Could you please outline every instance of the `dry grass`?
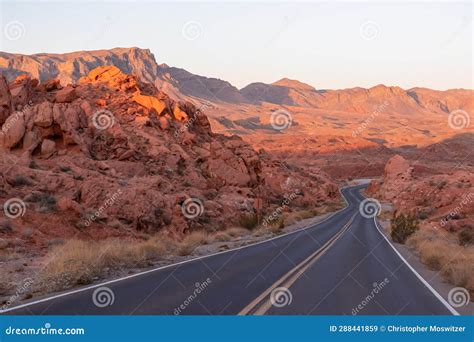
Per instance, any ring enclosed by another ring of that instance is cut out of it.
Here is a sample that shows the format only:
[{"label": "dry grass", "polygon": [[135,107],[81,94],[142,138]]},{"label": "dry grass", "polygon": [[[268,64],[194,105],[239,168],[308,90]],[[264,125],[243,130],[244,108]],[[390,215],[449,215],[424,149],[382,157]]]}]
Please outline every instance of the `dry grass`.
[{"label": "dry grass", "polygon": [[408,245],[415,248],[419,252],[421,261],[431,268],[440,272],[448,281],[456,286],[464,287],[474,293],[474,246],[460,246],[454,237],[445,232],[439,232],[426,228],[420,230],[407,240]]},{"label": "dry grass", "polygon": [[243,236],[250,234],[250,231],[247,229],[239,227],[233,227],[229,228],[224,231],[218,231],[212,234],[210,237],[212,241],[216,241],[223,242],[232,240],[232,238]]},{"label": "dry grass", "polygon": [[103,276],[110,269],[129,267],[141,267],[149,265],[151,261],[159,258],[168,253],[176,248],[175,243],[171,240],[165,237],[160,237],[156,236],[145,241],[141,240],[140,241],[132,240],[126,241],[114,239],[99,241],[67,240],[63,245],[55,246],[49,255],[49,259],[40,274],[41,283],[41,287],[50,290],[61,290],[79,284],[87,284],[92,282],[95,278]]},{"label": "dry grass", "polygon": [[227,233],[224,231],[220,231],[213,234],[212,237],[215,241],[223,242],[228,241],[232,239],[232,236]]},{"label": "dry grass", "polygon": [[187,255],[191,254],[197,247],[201,245],[206,244],[209,242],[209,237],[207,233],[201,231],[197,231],[189,234],[185,236],[179,245],[178,250],[178,255],[184,256]]},{"label": "dry grass", "polygon": [[250,232],[249,230],[244,228],[238,227],[232,227],[224,231],[226,233],[232,237],[244,236],[249,234]]}]

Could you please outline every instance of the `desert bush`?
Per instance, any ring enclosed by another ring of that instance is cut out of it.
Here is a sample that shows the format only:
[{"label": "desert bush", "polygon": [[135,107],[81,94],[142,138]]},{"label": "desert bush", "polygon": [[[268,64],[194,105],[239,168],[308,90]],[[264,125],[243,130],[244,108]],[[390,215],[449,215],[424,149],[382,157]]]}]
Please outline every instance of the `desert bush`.
[{"label": "desert bush", "polygon": [[34,184],[33,180],[31,178],[21,175],[17,175],[9,182],[11,186],[15,187]]},{"label": "desert bush", "polygon": [[0,233],[8,233],[12,231],[13,229],[11,224],[10,221],[6,220],[0,220]]},{"label": "desert bush", "polygon": [[465,246],[473,243],[474,241],[474,234],[472,228],[463,228],[458,234],[458,239],[459,243],[461,246]]},{"label": "desert bush", "polygon": [[421,261],[433,269],[441,272],[442,276],[454,285],[464,287],[471,291],[474,291],[474,248],[471,246],[460,247],[453,235],[446,232],[439,232],[429,229],[420,229],[407,240],[407,244],[418,251]]},{"label": "desert bush", "polygon": [[399,243],[404,244],[409,236],[416,232],[419,228],[417,219],[412,215],[409,214],[405,215],[403,213],[393,217],[391,221],[391,237],[393,241]]},{"label": "desert bush", "polygon": [[66,172],[66,173],[71,171],[71,168],[67,166],[59,166],[59,170],[62,172]]},{"label": "desert bush", "polygon": [[247,235],[249,234],[249,230],[244,228],[238,227],[232,227],[224,231],[226,233],[232,237],[242,236]]},{"label": "desert bush", "polygon": [[178,254],[182,256],[188,255],[192,253],[198,246],[203,245],[208,243],[209,238],[207,234],[207,233],[200,231],[195,231],[185,236],[179,245],[178,250]]},{"label": "desert bush", "polygon": [[238,221],[239,226],[250,230],[254,229],[257,225],[258,223],[258,219],[256,214],[254,213],[250,213],[248,214],[241,214]]},{"label": "desert bush", "polygon": [[447,181],[445,180],[441,181],[436,185],[438,186],[436,186],[438,190],[442,190],[447,184]]},{"label": "desert bush", "polygon": [[139,240],[131,240],[125,241],[116,239],[112,239],[101,241],[87,241],[74,239],[65,241],[62,245],[55,245],[48,255],[48,259],[46,265],[42,270],[40,274],[40,282],[44,288],[55,291],[65,289],[75,285],[91,283],[94,279],[104,275],[110,269],[117,269],[125,267],[141,267],[149,265],[152,260],[157,259],[168,252],[175,247],[174,243],[170,243],[171,240],[159,236],[155,236],[145,241]]},{"label": "desert bush", "polygon": [[4,279],[0,279],[0,295],[8,295],[10,292],[12,288],[12,286],[10,282],[8,280]]},{"label": "desert bush", "polygon": [[222,242],[231,240],[232,238],[232,236],[225,231],[218,231],[212,235],[212,238],[216,241]]}]

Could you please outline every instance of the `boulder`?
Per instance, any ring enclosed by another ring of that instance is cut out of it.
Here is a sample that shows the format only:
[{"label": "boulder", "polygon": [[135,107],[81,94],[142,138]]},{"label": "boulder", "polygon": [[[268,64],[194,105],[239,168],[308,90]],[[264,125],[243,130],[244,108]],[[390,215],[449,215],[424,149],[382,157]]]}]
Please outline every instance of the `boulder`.
[{"label": "boulder", "polygon": [[48,139],[44,139],[41,145],[41,156],[45,158],[49,158],[50,157],[55,153],[56,149],[56,145],[54,141]]},{"label": "boulder", "polygon": [[6,80],[4,76],[0,74],[0,126],[3,124],[13,111],[13,106],[12,97]]},{"label": "boulder", "polygon": [[53,122],[53,105],[51,102],[45,101],[38,105],[35,117],[34,118],[34,125],[46,128],[51,126]]},{"label": "boulder", "polygon": [[385,167],[384,172],[384,177],[396,177],[404,173],[408,170],[410,166],[408,161],[401,156],[400,155],[396,155],[391,158],[388,161]]},{"label": "boulder", "polygon": [[9,116],[5,122],[2,127],[2,131],[0,134],[2,136],[1,141],[2,145],[7,148],[11,148],[17,145],[22,139],[25,133],[25,121],[23,113],[19,112],[15,112],[15,114]]},{"label": "boulder", "polygon": [[58,91],[57,92],[55,96],[56,102],[61,103],[69,103],[73,101],[78,98],[76,91],[72,86],[68,86],[68,87],[62,89]]}]

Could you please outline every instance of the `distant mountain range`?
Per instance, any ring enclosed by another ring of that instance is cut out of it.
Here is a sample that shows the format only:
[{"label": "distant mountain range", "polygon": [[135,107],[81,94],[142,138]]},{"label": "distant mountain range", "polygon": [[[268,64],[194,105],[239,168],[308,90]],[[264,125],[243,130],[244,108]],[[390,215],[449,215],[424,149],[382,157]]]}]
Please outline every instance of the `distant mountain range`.
[{"label": "distant mountain range", "polygon": [[61,54],[53,54],[43,53],[31,55],[25,55],[0,52],[0,70],[10,81],[20,75],[27,74],[42,81],[56,77],[63,84],[73,83],[96,67],[106,65],[114,65],[126,73],[134,74],[144,81],[152,83],[172,97],[197,101],[210,101],[214,103],[245,104],[254,104],[269,103],[284,106],[306,107],[347,112],[369,113],[384,105],[396,113],[405,114],[422,111],[445,113],[460,109],[470,112],[474,109],[473,90],[459,89],[440,91],[423,88],[414,88],[406,90],[398,87],[389,87],[380,85],[367,89],[360,87],[340,90],[321,90],[296,80],[283,79],[271,84],[259,83],[250,84],[240,90],[227,81],[193,74],[185,70],[158,63],[149,49],[133,48],[118,48],[107,50],[84,51]]}]

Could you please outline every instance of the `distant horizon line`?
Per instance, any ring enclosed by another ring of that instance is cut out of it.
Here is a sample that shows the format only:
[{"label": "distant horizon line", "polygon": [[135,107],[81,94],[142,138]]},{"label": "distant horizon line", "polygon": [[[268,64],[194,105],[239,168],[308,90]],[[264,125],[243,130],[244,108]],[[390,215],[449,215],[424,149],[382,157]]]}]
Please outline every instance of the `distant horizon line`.
[{"label": "distant horizon line", "polygon": [[379,87],[392,88],[398,88],[407,91],[415,89],[425,89],[442,92],[447,91],[452,91],[456,90],[461,91],[474,91],[474,88],[453,88],[437,89],[424,86],[415,86],[406,88],[396,85],[385,85],[383,82],[369,87],[358,86],[335,88],[317,88],[310,83],[286,76],[270,83],[266,83],[262,81],[256,81],[247,83],[244,87],[240,88],[236,86],[228,80],[216,77],[203,75],[192,72],[188,69],[177,66],[171,66],[166,62],[160,63],[156,60],[155,53],[149,48],[144,48],[136,46],[130,47],[119,47],[85,50],[77,50],[62,52],[39,52],[27,54],[28,53],[10,52],[0,50],[0,53],[3,53],[13,55],[19,55],[31,57],[31,56],[48,55],[65,55],[84,52],[86,53],[117,50],[134,50],[149,51],[152,55],[157,65],[160,67],[164,65],[169,68],[174,68],[184,70],[196,76],[227,82],[236,89],[240,91],[246,87],[253,84],[261,84],[285,87],[280,85],[275,85],[275,83],[285,80],[302,83],[303,84],[313,88],[316,91],[339,91],[355,89],[363,89],[368,90]]}]

